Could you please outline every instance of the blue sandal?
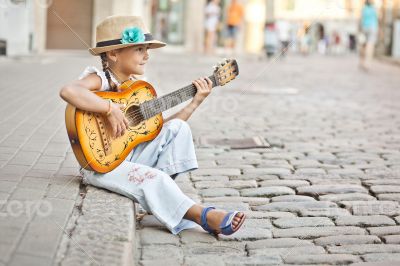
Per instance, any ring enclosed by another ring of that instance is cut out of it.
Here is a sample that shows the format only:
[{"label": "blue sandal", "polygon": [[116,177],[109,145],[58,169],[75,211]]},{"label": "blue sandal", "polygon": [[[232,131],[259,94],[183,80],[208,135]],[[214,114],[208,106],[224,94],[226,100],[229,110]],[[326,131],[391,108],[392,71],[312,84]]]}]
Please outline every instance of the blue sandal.
[{"label": "blue sandal", "polygon": [[[237,228],[233,229],[232,224],[234,217],[241,212],[235,211],[227,213],[224,218],[219,227],[223,235],[230,235],[234,233],[240,228],[243,223],[245,219],[245,216],[243,215],[240,222],[236,227]],[[215,209],[215,207],[209,206],[211,207],[207,207],[202,210],[201,219],[201,225],[203,229],[211,234],[218,235],[215,230],[212,230],[208,225],[206,217],[208,212],[213,209]]]}]

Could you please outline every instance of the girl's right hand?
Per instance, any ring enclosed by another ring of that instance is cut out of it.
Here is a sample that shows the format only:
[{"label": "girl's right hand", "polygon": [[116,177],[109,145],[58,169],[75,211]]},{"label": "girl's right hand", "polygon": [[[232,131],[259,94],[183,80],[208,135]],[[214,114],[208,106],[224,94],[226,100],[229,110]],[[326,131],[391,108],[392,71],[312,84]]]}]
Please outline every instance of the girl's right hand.
[{"label": "girl's right hand", "polygon": [[125,134],[126,129],[129,127],[129,122],[122,111],[125,107],[124,105],[115,103],[111,103],[111,113],[107,116],[106,116],[110,125],[112,130],[112,134],[114,138],[117,138]]}]

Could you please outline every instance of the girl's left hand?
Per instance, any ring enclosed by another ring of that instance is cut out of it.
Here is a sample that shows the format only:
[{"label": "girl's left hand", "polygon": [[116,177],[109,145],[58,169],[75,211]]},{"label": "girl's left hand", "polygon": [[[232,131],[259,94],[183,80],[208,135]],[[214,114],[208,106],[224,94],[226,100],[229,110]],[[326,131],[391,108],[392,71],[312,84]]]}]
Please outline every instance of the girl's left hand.
[{"label": "girl's left hand", "polygon": [[211,93],[211,88],[212,90],[213,85],[212,81],[207,77],[203,77],[205,78],[200,78],[196,80],[193,81],[193,83],[197,89],[197,91],[193,99],[194,102],[198,104],[202,103],[205,98]]}]

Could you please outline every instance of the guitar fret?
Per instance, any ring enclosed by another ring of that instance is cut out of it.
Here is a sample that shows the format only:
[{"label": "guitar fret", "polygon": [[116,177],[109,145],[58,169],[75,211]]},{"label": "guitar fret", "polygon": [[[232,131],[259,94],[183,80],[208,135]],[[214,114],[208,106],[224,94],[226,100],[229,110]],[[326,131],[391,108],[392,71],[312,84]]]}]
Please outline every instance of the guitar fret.
[{"label": "guitar fret", "polygon": [[[150,118],[181,103],[194,97],[197,91],[197,90],[194,84],[189,85],[184,87],[178,90],[165,95],[159,98],[154,99],[147,102],[141,105],[141,110],[144,117],[146,119]],[[217,84],[214,74],[210,78],[213,84],[214,88]]]}]

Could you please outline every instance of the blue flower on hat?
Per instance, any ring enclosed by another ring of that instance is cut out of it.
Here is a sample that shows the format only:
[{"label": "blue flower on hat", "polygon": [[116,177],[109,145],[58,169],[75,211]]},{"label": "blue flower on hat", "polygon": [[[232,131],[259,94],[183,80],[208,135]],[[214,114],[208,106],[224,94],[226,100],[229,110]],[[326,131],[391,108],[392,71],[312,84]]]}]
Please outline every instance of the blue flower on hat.
[{"label": "blue flower on hat", "polygon": [[127,28],[123,31],[121,41],[122,44],[135,43],[140,43],[145,41],[145,36],[141,29],[137,27],[133,27],[131,28]]}]

